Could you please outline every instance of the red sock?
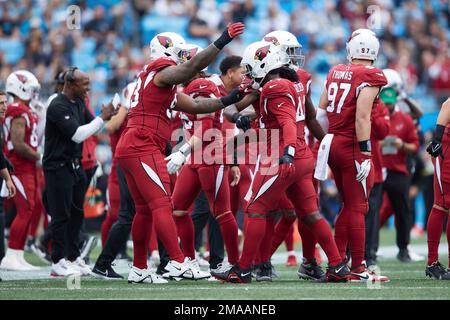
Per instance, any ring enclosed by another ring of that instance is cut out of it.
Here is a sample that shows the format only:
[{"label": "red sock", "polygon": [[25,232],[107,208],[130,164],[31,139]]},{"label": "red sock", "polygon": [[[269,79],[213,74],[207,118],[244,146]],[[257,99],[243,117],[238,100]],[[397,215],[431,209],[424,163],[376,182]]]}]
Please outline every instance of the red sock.
[{"label": "red sock", "polygon": [[311,229],[300,219],[298,221],[298,228],[300,236],[302,241],[302,245],[303,257],[308,261],[315,258],[315,249],[317,241],[315,236]]},{"label": "red sock", "polygon": [[286,250],[289,252],[294,250],[294,225],[293,223],[287,233],[286,237],[284,240],[286,246]]},{"label": "red sock", "polygon": [[189,214],[185,214],[181,216],[174,216],[174,219],[179,237],[181,242],[181,245],[184,255],[192,259],[195,259],[195,232],[193,222]]},{"label": "red sock", "polygon": [[341,262],[342,259],[333,237],[330,225],[328,223],[323,217],[314,223],[308,226],[327,256],[328,258],[328,263],[330,266],[334,266]]},{"label": "red sock", "polygon": [[347,217],[348,213],[345,209],[343,206],[336,220],[335,225],[335,241],[339,251],[339,253],[342,258],[346,257],[346,252],[349,240],[348,238],[347,225]]},{"label": "red sock", "polygon": [[271,253],[271,246],[267,244],[273,243],[272,242],[275,227],[274,224],[274,217],[269,217],[266,219],[266,223],[265,234],[261,243],[260,245],[261,263],[265,263],[270,261]]},{"label": "red sock", "polygon": [[134,254],[133,265],[138,268],[143,269],[147,269],[147,263],[148,243],[151,235],[152,229],[152,217],[149,210],[146,206],[136,206],[136,214],[133,220],[132,226],[132,230],[133,250]]},{"label": "red sock", "polygon": [[365,217],[364,212],[352,211],[350,216],[348,220],[349,224],[348,230],[349,234],[349,243],[352,262],[352,268],[360,266],[364,260],[365,248]]},{"label": "red sock", "polygon": [[246,228],[244,233],[245,235],[243,250],[241,257],[239,261],[239,266],[243,269],[247,269],[251,267],[254,260],[256,254],[264,237],[265,233],[266,225],[266,219],[257,217],[249,217],[248,219]]},{"label": "red sock", "polygon": [[228,212],[217,219],[219,224],[224,242],[226,249],[229,263],[234,265],[238,261],[239,257],[238,229],[237,223],[235,218],[232,213],[233,212]]},{"label": "red sock", "polygon": [[[434,262],[438,261],[439,258],[438,251],[440,240],[443,229],[444,223],[447,213],[433,207],[428,218],[427,227],[427,232],[428,254],[428,265],[430,265]],[[447,238],[448,236],[448,232],[449,228],[447,223]]]},{"label": "red sock", "polygon": [[163,207],[153,211],[153,221],[157,235],[157,236],[163,244],[168,253],[170,260],[174,260],[178,262],[184,262],[184,256],[182,252],[178,243],[177,234],[177,229],[174,221],[172,215],[172,207]]},{"label": "red sock", "polygon": [[[290,229],[291,229],[296,218],[292,217],[282,216],[282,217],[276,225],[272,241],[271,250],[271,255],[273,255],[286,237]],[[290,251],[289,248],[288,251]]]}]

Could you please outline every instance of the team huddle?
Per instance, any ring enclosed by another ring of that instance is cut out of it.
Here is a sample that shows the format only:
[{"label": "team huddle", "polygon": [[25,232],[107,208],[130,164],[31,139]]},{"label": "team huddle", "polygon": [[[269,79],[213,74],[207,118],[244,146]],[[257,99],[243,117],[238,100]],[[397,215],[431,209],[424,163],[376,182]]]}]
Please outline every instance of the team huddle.
[{"label": "team huddle", "polygon": [[[156,35],[150,43],[151,60],[137,76],[137,80],[124,88],[122,103],[110,121],[117,126],[111,135],[113,164],[108,183],[110,203],[122,209],[127,205],[129,213],[103,230],[106,244],[92,271],[81,261],[53,266],[52,275],[63,276],[78,273],[106,278],[121,278],[110,265],[130,233],[133,241],[133,263],[128,278],[128,283],[166,283],[171,279],[213,279],[234,283],[250,283],[253,277],[257,281],[273,281],[271,258],[296,222],[302,242],[303,261],[298,271],[299,278],[323,282],[340,282],[391,281],[388,277],[375,272],[366,265],[366,215],[369,209],[369,195],[381,169],[374,165],[380,149],[376,138],[385,117],[379,96],[382,89],[389,85],[388,74],[373,66],[380,46],[375,33],[368,29],[355,30],[346,44],[349,64],[340,64],[330,68],[317,110],[311,99],[311,75],[303,69],[304,57],[296,37],[287,31],[274,31],[246,47],[242,57],[226,57],[221,65],[222,76],[206,74],[207,69],[224,47],[245,31],[242,22],[229,25],[220,37],[205,49],[186,43],[180,35],[168,32]],[[8,261],[25,265],[23,251],[32,214],[30,201],[37,201],[39,182],[34,163],[41,158],[36,149],[43,134],[30,107],[13,104],[8,107],[5,125],[7,153],[15,168],[13,180],[18,192],[14,199],[20,223],[28,226],[11,226]],[[203,192],[223,239],[228,259],[204,272],[196,259],[194,224],[190,214],[197,198]],[[436,202],[430,217],[430,227],[441,231],[448,210],[446,162],[448,146],[446,127],[450,119],[445,103],[439,118],[435,138],[427,150],[436,158]],[[319,181],[334,178],[342,203],[334,231],[319,211]],[[433,248],[426,272],[438,279],[450,279],[450,272],[439,263],[437,252],[440,232],[431,233]],[[153,231],[167,257],[156,272],[147,264],[150,241]],[[15,143],[11,122],[15,118],[24,119],[13,124],[25,128],[25,145]],[[242,251],[239,245],[239,229],[236,217],[239,208],[244,212]],[[316,259],[316,245],[324,250],[328,265],[324,272]]]}]

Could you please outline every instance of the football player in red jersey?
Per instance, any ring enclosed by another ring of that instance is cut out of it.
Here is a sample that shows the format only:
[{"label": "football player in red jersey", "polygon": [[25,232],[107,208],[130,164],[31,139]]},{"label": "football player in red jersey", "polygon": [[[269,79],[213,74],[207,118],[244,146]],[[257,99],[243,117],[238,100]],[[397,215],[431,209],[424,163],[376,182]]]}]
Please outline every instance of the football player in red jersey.
[{"label": "football player in red jersey", "polygon": [[[112,163],[110,175],[108,177],[107,194],[108,206],[108,210],[106,218],[102,224],[101,229],[101,237],[102,245],[104,248],[110,230],[113,224],[117,221],[120,204],[120,198],[119,185],[117,171],[117,165],[118,161],[115,157],[115,150],[120,137],[126,127],[127,122],[128,106],[126,105],[121,105],[118,111],[105,126],[105,128],[109,134],[112,157]],[[133,82],[124,87],[122,101],[126,101],[134,89],[137,83]]]},{"label": "football player in red jersey", "polygon": [[[295,36],[291,33],[286,31],[273,31],[264,36],[262,40],[273,43],[287,53],[290,59],[290,65],[297,73],[299,80],[299,87],[302,93],[301,101],[304,107],[305,112],[299,116],[315,138],[321,141],[325,133],[316,118],[316,112],[311,97],[311,74],[302,68],[304,64],[304,56],[301,52],[302,47]],[[324,274],[317,262],[315,256],[317,242],[310,230],[300,219],[298,222],[298,228],[302,241],[302,251],[304,259],[298,271],[300,278],[320,280]],[[296,215],[294,210],[283,211],[283,215],[276,227],[272,245],[272,254],[276,251],[285,237],[292,229],[292,225],[296,219]]]},{"label": "football player in red jersey", "polygon": [[[445,268],[439,261],[438,249],[445,219],[449,217],[450,207],[450,167],[449,163],[450,155],[450,98],[443,103],[437,119],[436,127],[433,139],[427,147],[427,151],[433,158],[433,163],[435,168],[434,183],[434,204],[428,219],[427,228],[428,254],[428,262],[425,272],[427,276],[440,280],[450,280],[450,270]],[[447,239],[449,247],[448,251],[450,257],[450,219],[448,219],[446,230]]]},{"label": "football player in red jersey", "polygon": [[324,174],[328,162],[334,176],[337,187],[340,193],[343,205],[335,224],[335,239],[341,256],[345,258],[347,246],[350,247],[351,258],[352,262],[350,280],[355,281],[388,281],[387,277],[378,276],[368,271],[364,262],[365,236],[365,216],[368,210],[368,199],[373,183],[374,178],[370,138],[371,132],[371,115],[372,107],[377,104],[379,91],[387,82],[386,78],[382,71],[372,66],[377,57],[379,46],[379,41],[371,30],[359,30],[354,32],[347,43],[347,57],[350,63],[337,65],[330,70],[326,81],[325,88],[319,101],[318,117],[326,116],[328,123],[328,135],[322,140],[319,152],[315,175],[322,180],[326,178]]},{"label": "football player in red jersey", "polygon": [[37,129],[37,117],[32,111],[30,104],[31,101],[39,91],[40,87],[39,82],[33,74],[24,70],[20,70],[9,75],[6,82],[6,92],[12,96],[14,100],[8,107],[6,112],[4,128],[4,132],[7,154],[14,167],[14,171],[12,179],[17,189],[17,194],[14,198],[14,202],[17,210],[17,214],[11,226],[8,249],[1,263],[0,267],[6,269],[13,270],[28,271],[40,269],[25,261],[24,256],[24,249],[33,212],[35,208],[35,199],[41,195],[37,194],[36,163],[42,157],[37,151],[38,144]]},{"label": "football player in red jersey", "polygon": [[[267,133],[267,156],[260,150],[261,161],[260,166],[253,180],[251,198],[245,210],[248,220],[245,230],[244,248],[238,263],[228,270],[215,276],[225,281],[241,283],[251,282],[251,266],[266,234],[273,232],[267,228],[273,228],[273,223],[267,223],[267,220],[273,219],[272,212],[278,208],[279,201],[286,194],[295,207],[298,217],[308,225],[328,256],[329,264],[327,275],[329,281],[346,281],[349,270],[340,256],[332,235],[330,225],[319,215],[316,195],[312,181],[312,175],[314,166],[311,153],[304,140],[304,130],[300,119],[304,111],[301,101],[300,91],[297,73],[289,67],[289,59],[286,53],[273,44],[261,41],[251,44],[245,51],[242,63],[247,69],[257,85],[262,86],[259,109],[260,115],[260,131]],[[262,251],[259,281],[271,281],[270,250]],[[271,238],[267,244],[270,248]]]},{"label": "football player in red jersey", "polygon": [[[244,31],[244,25],[240,23],[230,24],[216,41],[187,62],[182,63],[183,50],[186,45],[182,37],[173,33],[164,33],[156,35],[152,40],[150,45],[153,61],[144,67],[138,77],[137,84],[131,99],[127,127],[122,135],[116,148],[116,156],[126,176],[128,185],[136,206],[136,215],[133,222],[132,233],[134,244],[134,256],[133,267],[128,278],[129,282],[148,282],[148,274],[153,271],[147,270],[147,254],[153,219],[157,236],[162,242],[171,259],[165,268],[167,277],[174,278],[200,279],[209,277],[209,273],[201,272],[192,266],[189,258],[185,258],[178,244],[176,227],[172,215],[170,180],[164,155],[166,143],[171,137],[171,128],[169,115],[172,109],[192,113],[210,113],[223,108],[238,101],[238,92],[233,92],[228,96],[217,99],[206,99],[197,101],[182,93],[176,93],[177,85],[185,82],[190,79],[213,61],[221,49]],[[171,159],[174,164],[180,166],[185,162],[187,150],[182,149]]]}]

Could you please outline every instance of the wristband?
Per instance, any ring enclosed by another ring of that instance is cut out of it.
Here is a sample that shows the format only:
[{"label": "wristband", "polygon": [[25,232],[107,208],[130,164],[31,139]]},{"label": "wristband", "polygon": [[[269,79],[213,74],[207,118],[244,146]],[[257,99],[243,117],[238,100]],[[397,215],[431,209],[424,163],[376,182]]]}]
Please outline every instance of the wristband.
[{"label": "wristband", "polygon": [[359,148],[361,152],[370,152],[372,151],[371,144],[370,140],[363,140],[365,141],[361,141],[357,142],[359,143]]},{"label": "wristband", "polygon": [[289,145],[284,148],[284,155],[287,155],[293,157],[295,156],[295,147]]},{"label": "wristband", "polygon": [[240,114],[241,113],[237,112],[233,114],[231,118],[231,122],[233,123],[237,123],[236,122],[240,116]]},{"label": "wristband", "polygon": [[229,95],[220,98],[221,101],[224,106],[225,107],[226,107],[239,101],[240,100],[239,93],[239,89],[236,88],[231,91]]},{"label": "wristband", "polygon": [[189,143],[185,143],[178,151],[179,151],[185,156],[189,155],[191,151],[191,145]]},{"label": "wristband", "polygon": [[221,50],[229,43],[234,39],[229,35],[228,28],[226,28],[226,29],[222,34],[213,44],[220,50]]},{"label": "wristband", "polygon": [[445,130],[445,126],[441,125],[437,124],[439,125],[436,125],[435,134],[435,139],[440,142],[442,141],[442,138]]}]

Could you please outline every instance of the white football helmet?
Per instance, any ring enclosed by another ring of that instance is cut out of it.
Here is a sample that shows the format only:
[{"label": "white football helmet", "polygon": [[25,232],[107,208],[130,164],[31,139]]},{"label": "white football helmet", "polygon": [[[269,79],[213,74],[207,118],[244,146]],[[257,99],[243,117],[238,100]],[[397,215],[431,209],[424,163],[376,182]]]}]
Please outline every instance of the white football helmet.
[{"label": "white football helmet", "polygon": [[380,45],[378,40],[374,32],[368,29],[359,29],[352,33],[352,34],[346,45],[347,53],[347,58],[350,62],[354,59],[361,59],[375,61],[377,57]]},{"label": "white football helmet", "polygon": [[186,45],[184,38],[177,34],[172,32],[164,32],[159,34],[158,34],[151,40],[150,44],[151,54],[150,52],[151,58],[156,59],[163,57],[169,57],[179,64],[183,62],[181,58],[183,55],[183,51]]},{"label": "white football helmet", "polygon": [[132,94],[133,94],[136,87],[137,82],[136,81],[129,83],[122,91],[122,98],[123,106],[127,109],[129,109],[131,104],[131,100]]},{"label": "white football helmet", "polygon": [[[197,45],[193,44],[188,44],[182,49],[184,50],[180,53],[182,62],[184,62],[188,61],[194,57],[194,56],[204,50],[203,49],[203,48]],[[206,67],[201,71],[206,72],[208,68]]]},{"label": "white football helmet", "polygon": [[262,39],[267,42],[272,42],[275,46],[280,46],[281,50],[285,51],[289,57],[291,63],[299,67],[303,66],[305,61],[305,57],[302,53],[302,47],[295,36],[295,35],[287,31],[278,30],[280,31],[273,31],[267,34]]},{"label": "white football helmet", "polygon": [[254,88],[257,89],[269,72],[273,70],[289,64],[289,58],[285,52],[271,42],[259,41],[251,44],[245,49],[241,63],[241,64],[245,69],[247,74],[254,80],[256,85]]},{"label": "white football helmet", "polygon": [[40,85],[37,79],[31,72],[24,70],[19,70],[12,73],[7,77],[6,84],[6,92],[15,96],[24,101],[38,100],[39,96]]},{"label": "white football helmet", "polygon": [[383,73],[385,74],[388,84],[384,87],[390,87],[394,89],[398,92],[404,91],[403,90],[403,85],[404,87],[403,81],[400,75],[396,70],[390,69],[383,69]]}]

